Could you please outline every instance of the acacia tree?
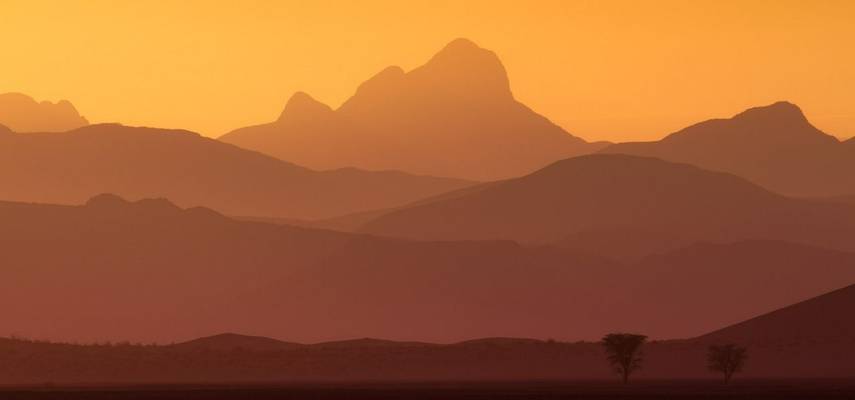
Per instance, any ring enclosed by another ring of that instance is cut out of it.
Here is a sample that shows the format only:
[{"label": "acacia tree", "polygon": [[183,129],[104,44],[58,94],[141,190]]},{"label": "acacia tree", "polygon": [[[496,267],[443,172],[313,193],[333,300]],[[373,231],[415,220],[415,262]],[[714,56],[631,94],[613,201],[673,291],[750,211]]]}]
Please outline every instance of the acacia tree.
[{"label": "acacia tree", "polygon": [[723,346],[714,345],[709,347],[707,359],[708,363],[708,367],[711,371],[723,373],[725,385],[730,381],[733,373],[741,371],[747,358],[747,349],[733,344],[721,345]]},{"label": "acacia tree", "polygon": [[641,368],[642,356],[641,348],[647,338],[646,336],[637,334],[619,333],[614,333],[604,336],[601,342],[605,349],[608,361],[614,369],[616,373],[620,375],[624,384],[628,383],[629,377],[631,373]]}]

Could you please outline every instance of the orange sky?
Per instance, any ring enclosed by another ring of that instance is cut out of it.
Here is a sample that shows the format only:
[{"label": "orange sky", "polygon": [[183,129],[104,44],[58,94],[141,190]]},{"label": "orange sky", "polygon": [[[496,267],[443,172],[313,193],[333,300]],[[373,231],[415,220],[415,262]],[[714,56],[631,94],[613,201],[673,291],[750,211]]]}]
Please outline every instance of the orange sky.
[{"label": "orange sky", "polygon": [[232,1],[66,1],[0,0],[0,92],[20,91],[42,100],[70,99],[91,122],[119,121],[127,124],[187,128],[214,137],[238,127],[275,120],[291,93],[300,89],[335,107],[352,94],[358,84],[383,68],[394,64],[409,69],[419,65],[454,37],[466,37],[498,53],[508,69],[514,94],[522,101],[572,132],[590,140],[634,140],[655,138],[702,119],[731,115],[745,108],[785,99],[799,104],[821,129],[841,137],[855,136],[855,51],[855,1],[516,1]]}]

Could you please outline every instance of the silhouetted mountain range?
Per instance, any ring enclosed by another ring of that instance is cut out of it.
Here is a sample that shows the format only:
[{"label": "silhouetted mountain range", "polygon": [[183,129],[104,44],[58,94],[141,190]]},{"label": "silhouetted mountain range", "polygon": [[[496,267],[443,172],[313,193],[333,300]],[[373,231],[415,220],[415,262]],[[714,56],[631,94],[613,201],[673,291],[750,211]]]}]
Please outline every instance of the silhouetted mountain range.
[{"label": "silhouetted mountain range", "polygon": [[456,39],[436,54],[424,65],[406,73],[400,67],[389,67],[362,84],[353,96],[335,110],[302,93],[294,94],[277,120],[271,123],[239,129],[222,136],[221,140],[310,167],[324,169],[351,166],[372,169],[397,169],[422,174],[489,180],[520,176],[555,160],[592,152],[604,147],[605,143],[588,143],[572,135],[514,99],[504,67],[495,54],[465,39]]},{"label": "silhouetted mountain range", "polygon": [[855,236],[855,208],[843,204],[793,199],[775,194],[734,175],[703,170],[693,166],[634,156],[602,154],[577,157],[557,162],[530,175],[475,188],[463,195],[401,208],[382,214],[365,224],[359,231],[374,234],[424,240],[514,240],[526,243],[560,243],[572,249],[608,256],[633,257],[673,249],[697,241],[734,241],[750,239],[774,239],[855,251],[855,242],[848,239]]},{"label": "silhouetted mountain range", "polygon": [[405,204],[433,195],[470,185],[467,181],[419,176],[393,171],[370,172],[350,168],[328,171],[315,171],[185,131],[128,127],[115,124],[93,125],[62,133],[0,134],[0,199],[68,204],[80,204],[95,193],[110,192],[129,198],[166,197],[182,206],[204,205],[232,215],[320,218]]},{"label": "silhouetted mountain range", "polygon": [[[162,199],[128,202],[111,195],[100,195],[79,207],[0,202],[0,251],[3,255],[0,310],[7,332],[42,338],[89,341],[120,338],[145,342],[193,338],[233,330],[310,342],[357,337],[376,337],[447,342],[483,336],[595,338],[608,331],[633,329],[658,337],[692,336],[855,281],[855,258],[853,254],[780,242],[746,242],[727,245],[696,245],[634,263],[620,263],[550,247],[525,247],[509,241],[420,242],[233,220],[205,208],[181,209]],[[721,287],[727,287],[728,298],[720,298]]]},{"label": "silhouetted mountain range", "polygon": [[58,132],[70,130],[88,125],[88,121],[82,117],[71,103],[65,100],[54,103],[47,101],[37,102],[32,98],[26,95],[18,93],[5,93],[0,95],[0,124],[4,125],[15,132]]},{"label": "silhouetted mountain range", "polygon": [[688,163],[708,169],[736,174],[774,191],[792,196],[831,196],[855,194],[855,182],[850,171],[855,170],[855,147],[852,140],[842,142],[812,126],[797,106],[786,102],[779,102],[768,106],[749,109],[729,119],[715,119],[699,123],[672,134],[659,141],[653,142],[622,143],[609,146],[601,152],[630,154],[655,157],[671,161]]}]

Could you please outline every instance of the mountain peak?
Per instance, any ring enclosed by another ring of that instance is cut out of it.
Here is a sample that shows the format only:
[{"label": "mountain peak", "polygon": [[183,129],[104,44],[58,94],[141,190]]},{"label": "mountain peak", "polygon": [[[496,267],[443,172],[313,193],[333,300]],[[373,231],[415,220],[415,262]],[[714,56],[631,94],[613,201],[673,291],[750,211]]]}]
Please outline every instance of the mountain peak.
[{"label": "mountain peak", "polygon": [[677,143],[696,143],[700,140],[711,141],[721,144],[723,139],[738,140],[739,145],[744,146],[751,142],[755,146],[786,146],[825,145],[839,143],[838,139],[821,131],[812,125],[798,106],[792,103],[784,101],[780,101],[769,105],[750,108],[728,119],[713,119],[693,125],[666,137],[662,142]]},{"label": "mountain peak", "polygon": [[469,39],[458,38],[449,43],[437,53],[423,66],[413,71],[414,75],[421,73],[432,75],[435,81],[444,81],[448,85],[456,88],[463,93],[510,96],[509,82],[506,71],[498,56],[492,51],[480,47]]},{"label": "mountain peak", "polygon": [[297,91],[291,96],[277,121],[289,121],[297,119],[304,120],[313,119],[319,116],[333,112],[330,107],[316,100],[306,93],[301,91]]},{"label": "mountain peak", "polygon": [[459,51],[479,51],[483,49],[470,39],[465,38],[457,38],[451,41],[443,48],[449,50],[453,49]]},{"label": "mountain peak", "polygon": [[787,101],[779,101],[769,105],[750,108],[735,116],[734,119],[773,120],[792,123],[793,122],[808,122],[801,109],[796,105]]},{"label": "mountain peak", "polygon": [[762,134],[770,139],[779,141],[783,140],[804,145],[815,144],[825,145],[839,143],[838,139],[821,131],[812,125],[799,107],[792,103],[785,101],[780,101],[770,105],[751,108],[746,110],[732,118],[733,121],[745,127],[750,127],[754,132]]}]

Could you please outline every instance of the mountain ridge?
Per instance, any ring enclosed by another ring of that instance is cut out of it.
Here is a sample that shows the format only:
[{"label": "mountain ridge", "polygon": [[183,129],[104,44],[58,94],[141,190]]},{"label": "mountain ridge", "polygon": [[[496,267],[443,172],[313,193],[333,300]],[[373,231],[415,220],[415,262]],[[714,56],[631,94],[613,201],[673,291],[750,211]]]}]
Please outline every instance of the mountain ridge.
[{"label": "mountain ridge", "polygon": [[814,197],[830,197],[855,193],[855,184],[846,172],[855,167],[855,148],[820,130],[812,125],[797,105],[787,102],[778,102],[770,105],[752,108],[726,119],[713,119],[697,123],[669,135],[658,141],[617,143],[602,149],[600,153],[619,153],[660,158],[669,161],[688,163],[707,169],[735,174],[776,192],[791,196]]},{"label": "mountain ridge", "polygon": [[[351,166],[372,169],[396,169],[415,173],[478,180],[504,179],[526,173],[556,159],[594,151],[604,147],[606,143],[589,143],[568,133],[563,129],[519,102],[513,97],[505,69],[497,55],[465,39],[457,39],[448,44],[422,65],[407,72],[397,66],[387,67],[362,83],[351,97],[330,113],[318,103],[315,110],[301,115],[286,108],[275,122],[237,129],[222,136],[221,140],[311,167],[324,169]],[[304,100],[306,95],[292,95]]]},{"label": "mountain ridge", "polygon": [[35,133],[0,135],[0,177],[7,183],[0,191],[1,199],[78,205],[97,193],[114,193],[126,198],[164,197],[181,206],[204,205],[223,213],[234,215],[305,218],[322,218],[408,203],[429,196],[468,186],[471,182],[453,179],[419,176],[393,171],[368,171],[353,169],[317,171],[205,137],[190,131],[125,126],[118,124],[98,124],[58,133]]}]

